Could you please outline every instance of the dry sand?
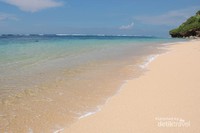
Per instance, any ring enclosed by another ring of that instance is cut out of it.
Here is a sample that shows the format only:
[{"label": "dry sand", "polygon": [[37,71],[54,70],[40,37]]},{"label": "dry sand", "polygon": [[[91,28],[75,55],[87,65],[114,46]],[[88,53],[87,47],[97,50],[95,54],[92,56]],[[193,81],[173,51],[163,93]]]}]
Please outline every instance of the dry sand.
[{"label": "dry sand", "polygon": [[[114,96],[103,106],[101,111],[93,115],[81,119],[69,127],[65,129],[65,133],[173,133],[200,133],[200,41],[196,40],[175,45],[168,46],[169,52],[160,56],[148,66],[148,71],[138,78],[128,81],[117,95]],[[169,125],[166,125],[167,121]]]}]

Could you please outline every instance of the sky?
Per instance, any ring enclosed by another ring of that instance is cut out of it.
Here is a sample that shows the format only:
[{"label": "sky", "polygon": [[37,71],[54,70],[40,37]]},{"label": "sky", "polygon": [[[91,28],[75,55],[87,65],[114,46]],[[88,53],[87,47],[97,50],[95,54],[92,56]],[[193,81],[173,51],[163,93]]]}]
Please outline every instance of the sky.
[{"label": "sky", "polygon": [[0,34],[96,34],[119,35],[142,35],[165,36],[169,36],[168,33],[169,30],[176,27],[186,20],[190,16],[195,14],[200,8],[200,4],[199,0],[0,0]]}]

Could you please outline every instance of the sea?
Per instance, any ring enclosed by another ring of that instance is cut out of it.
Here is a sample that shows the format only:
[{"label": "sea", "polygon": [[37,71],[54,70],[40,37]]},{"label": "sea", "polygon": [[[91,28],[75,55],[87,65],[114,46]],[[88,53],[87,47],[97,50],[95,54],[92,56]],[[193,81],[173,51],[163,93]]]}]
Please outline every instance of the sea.
[{"label": "sea", "polygon": [[83,118],[93,114],[100,110],[107,100],[119,92],[123,85],[128,80],[138,77],[146,71],[148,64],[152,61],[159,55],[167,51],[166,47],[180,41],[186,41],[183,39],[164,38],[151,36],[137,36],[115,35],[77,35],[55,34],[39,34],[19,35],[7,34],[5,35],[0,35],[0,133],[56,133],[61,132],[71,124]]}]

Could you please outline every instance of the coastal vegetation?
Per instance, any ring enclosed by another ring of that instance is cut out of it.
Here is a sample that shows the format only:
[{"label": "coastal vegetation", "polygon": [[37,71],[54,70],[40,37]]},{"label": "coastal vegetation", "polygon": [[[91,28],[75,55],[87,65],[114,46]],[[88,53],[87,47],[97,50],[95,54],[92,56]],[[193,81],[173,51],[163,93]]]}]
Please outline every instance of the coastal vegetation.
[{"label": "coastal vegetation", "polygon": [[196,37],[200,37],[200,10],[196,13],[197,14],[193,16],[188,19],[187,20],[187,21],[182,24],[177,28],[174,29],[169,32],[172,37],[176,37],[180,38],[185,37],[192,37],[190,36]]}]

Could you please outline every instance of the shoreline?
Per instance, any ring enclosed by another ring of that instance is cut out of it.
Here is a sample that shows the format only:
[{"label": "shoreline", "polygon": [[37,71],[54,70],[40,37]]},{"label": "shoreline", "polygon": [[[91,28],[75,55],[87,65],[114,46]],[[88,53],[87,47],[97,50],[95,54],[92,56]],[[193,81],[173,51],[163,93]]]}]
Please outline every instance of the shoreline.
[{"label": "shoreline", "polygon": [[[105,121],[106,120],[102,120],[102,115],[104,118],[108,118],[106,117],[113,114],[110,112],[106,112],[105,114],[105,111],[112,108],[113,104],[114,105],[113,109],[114,111],[116,106],[115,104],[117,103],[111,104],[114,102],[112,101],[118,100],[119,103],[119,99],[116,98],[119,97],[123,97],[123,94],[126,90],[127,92],[127,86],[129,86],[129,84],[133,84],[130,82],[136,82],[134,81],[140,80],[146,75],[147,75],[152,72],[151,71],[156,71],[154,70],[155,69],[151,70],[153,65],[157,62],[159,62],[157,60],[160,60],[164,57],[171,54],[175,48],[181,45],[185,45],[193,43],[197,43],[200,41],[198,40],[191,40],[193,41],[179,42],[172,43],[176,45],[164,45],[167,46],[163,48],[167,49],[167,52],[161,53],[162,54],[151,55],[147,57],[149,58],[151,56],[151,59],[148,59],[148,60],[148,62],[144,62],[142,69],[146,69],[147,66],[147,72],[142,73],[142,75],[137,78],[129,79],[131,80],[126,80],[126,82],[122,84],[117,93],[110,97],[104,105],[101,105],[101,108],[96,112],[92,112],[87,113],[84,117],[82,117],[76,122],[67,128],[65,128],[64,132],[73,132],[77,133],[81,131],[84,132],[92,132],[97,133],[95,132],[100,132],[103,127],[106,126],[103,121]],[[105,127],[105,132],[110,132],[113,130],[118,128],[119,127],[115,127],[111,128]],[[90,126],[87,128],[83,128],[86,127],[87,127],[89,123],[92,124],[92,125],[97,128],[94,128]],[[125,126],[123,121],[122,120],[120,124],[120,121],[119,124]],[[123,132],[129,132],[130,129],[128,127],[126,131]],[[123,116],[121,113],[120,117],[124,117],[127,115]],[[113,120],[108,119],[108,121],[112,121]],[[100,126],[104,125],[104,126],[100,128],[99,124]],[[134,97],[132,97],[132,100],[134,100]],[[128,105],[128,103],[126,107],[130,106]]]},{"label": "shoreline", "polygon": [[120,92],[129,81],[132,80],[136,79],[143,75],[147,70],[148,72],[148,68],[149,64],[150,64],[160,56],[164,54],[166,54],[170,51],[168,50],[171,45],[175,45],[178,44],[178,45],[189,41],[179,41],[181,42],[177,42],[163,43],[159,45],[162,45],[162,47],[157,48],[161,50],[160,52],[158,49],[157,53],[152,54],[145,56],[145,58],[144,59],[140,59],[138,64],[135,66],[139,67],[136,69],[141,69],[140,72],[141,70],[140,74],[139,74],[136,76],[129,77],[129,79],[125,79],[118,88],[117,90],[116,88],[116,92],[115,92],[109,97],[107,99],[104,104],[97,105],[96,109],[94,111],[90,111],[83,114],[78,117],[78,120],[82,119],[91,115],[95,115],[96,113],[100,112],[103,107],[114,97],[120,93]]},{"label": "shoreline", "polygon": [[89,116],[94,115],[99,112],[100,112],[103,107],[116,95],[118,95],[120,92],[124,87],[127,83],[128,81],[133,80],[136,78],[140,77],[146,70],[146,69],[150,63],[156,59],[156,58],[160,56],[160,54],[152,54],[148,56],[147,55],[146,60],[142,61],[144,62],[141,61],[142,64],[139,63],[137,67],[139,67],[136,69],[142,69],[143,72],[142,72],[136,76],[131,77],[130,79],[126,79],[123,81],[122,82],[120,86],[119,84],[119,88],[118,86],[116,90],[113,94],[114,95],[109,96],[106,100],[105,103],[98,105],[97,106],[95,110],[94,111],[90,111],[80,115],[78,118],[78,120],[80,120],[84,118]]}]

